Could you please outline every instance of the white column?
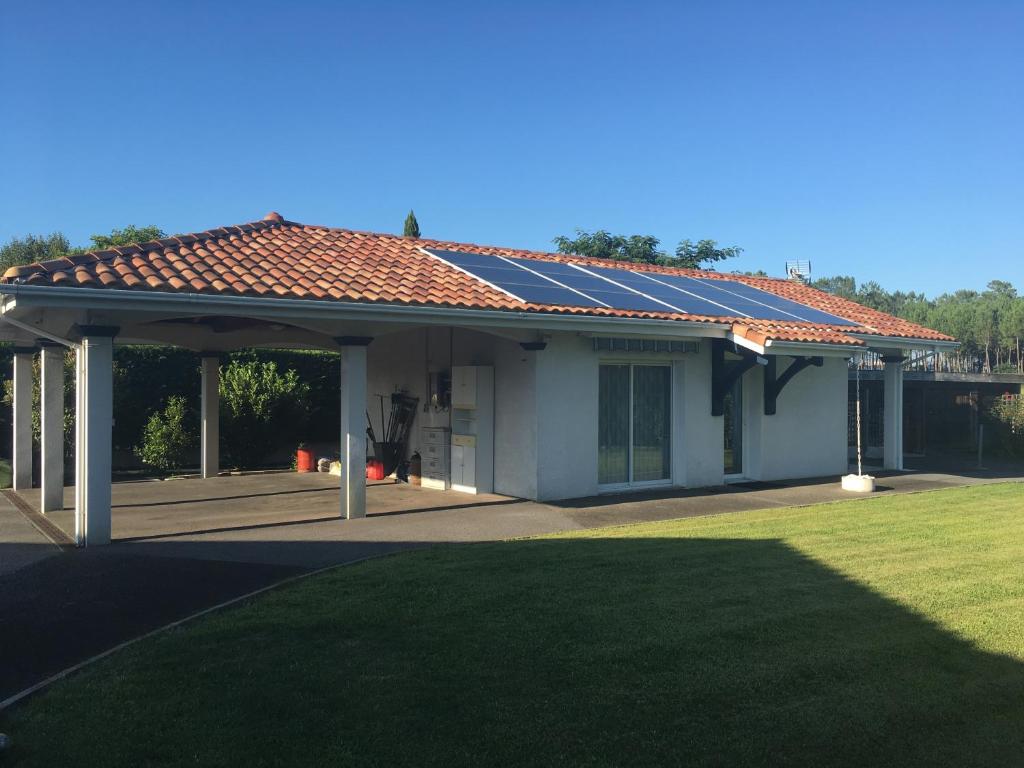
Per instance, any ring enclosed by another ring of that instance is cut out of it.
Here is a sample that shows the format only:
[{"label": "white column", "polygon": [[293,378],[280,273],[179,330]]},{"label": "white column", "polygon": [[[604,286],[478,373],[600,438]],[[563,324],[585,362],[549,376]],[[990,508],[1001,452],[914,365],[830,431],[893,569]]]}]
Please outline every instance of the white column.
[{"label": "white column", "polygon": [[112,340],[116,329],[101,327],[82,327],[83,337],[77,354],[76,471],[76,543],[80,546],[108,544],[111,538],[111,464],[112,430]]},{"label": "white column", "polygon": [[367,347],[371,339],[362,337],[343,337],[337,340],[341,346],[341,512],[343,518],[349,519],[366,517],[366,488],[365,475],[366,467]]},{"label": "white column", "polygon": [[219,356],[204,354],[201,359],[201,475],[204,479],[217,477],[219,473]]},{"label": "white column", "polygon": [[891,470],[903,470],[903,358],[898,356],[884,357],[884,413],[883,436],[883,468]]},{"label": "white column", "polygon": [[13,485],[14,490],[26,490],[32,488],[32,469],[33,447],[32,433],[33,395],[33,371],[32,362],[35,348],[15,347],[13,359],[13,432],[12,455]]},{"label": "white column", "polygon": [[41,366],[40,378],[41,430],[41,510],[44,513],[63,509],[64,469],[64,346],[44,343],[40,354]]}]

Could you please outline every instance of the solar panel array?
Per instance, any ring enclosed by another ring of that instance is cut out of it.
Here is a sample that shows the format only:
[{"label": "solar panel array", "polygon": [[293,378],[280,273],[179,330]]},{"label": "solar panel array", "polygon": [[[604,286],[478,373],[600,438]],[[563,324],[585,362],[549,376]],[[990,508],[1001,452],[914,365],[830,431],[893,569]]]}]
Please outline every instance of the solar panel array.
[{"label": "solar panel array", "polygon": [[558,262],[479,254],[428,248],[427,252],[454,267],[524,302],[530,303],[594,308],[603,307],[624,310],[670,312],[711,316],[722,316],[783,321],[802,321],[835,325],[855,325],[850,321],[736,281],[696,277]]}]

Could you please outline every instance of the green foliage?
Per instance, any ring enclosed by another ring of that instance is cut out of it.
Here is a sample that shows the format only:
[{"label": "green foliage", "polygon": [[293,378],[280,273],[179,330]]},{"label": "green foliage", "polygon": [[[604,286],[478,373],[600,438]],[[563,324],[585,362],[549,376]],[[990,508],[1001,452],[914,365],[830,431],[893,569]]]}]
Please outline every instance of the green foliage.
[{"label": "green foliage", "polygon": [[975,361],[975,367],[984,371],[1024,372],[1024,358],[1021,348],[1024,337],[1024,299],[1009,282],[997,280],[990,283],[985,291],[960,290],[942,295],[933,300],[920,293],[886,290],[874,280],[858,285],[853,276],[834,276],[817,279],[811,284],[816,288],[948,334],[962,343],[958,356],[964,361]]},{"label": "green foliage", "polygon": [[651,236],[635,235],[631,236],[613,235],[601,229],[592,234],[576,228],[576,237],[557,236],[553,241],[560,253],[572,254],[594,258],[607,259],[637,263],[656,263],[659,258],[663,258],[666,254],[658,249],[660,240]]},{"label": "green foliage", "polygon": [[675,251],[675,262],[670,263],[675,266],[697,268],[738,256],[743,249],[735,246],[718,248],[717,242],[709,239],[700,240],[696,244],[686,238],[680,242]]},{"label": "green foliage", "polygon": [[222,369],[220,380],[221,414],[221,431],[228,460],[242,467],[256,467],[283,450],[292,451],[302,437],[308,416],[309,385],[301,381],[296,371],[291,369],[281,374],[276,363],[251,360],[232,362]]},{"label": "green foliage", "polygon": [[0,247],[0,274],[9,268],[15,266],[62,258],[68,255],[72,250],[68,240],[60,231],[44,236],[28,235],[23,238],[13,238],[7,243]]},{"label": "green foliage", "polygon": [[576,228],[576,237],[558,236],[553,241],[560,253],[572,254],[594,258],[609,259],[634,263],[657,264],[688,268],[695,268],[739,255],[743,249],[737,247],[719,248],[714,240],[705,239],[695,243],[687,239],[679,243],[673,256],[660,249],[660,239],[647,235],[617,236],[603,230],[590,233]]},{"label": "green foliage", "polygon": [[146,465],[164,471],[174,470],[196,465],[198,461],[199,429],[198,419],[194,409],[190,408],[186,399],[180,396],[172,396],[161,411],[151,414],[144,429],[142,443],[136,450],[139,457]]},{"label": "green foliage", "polygon": [[[65,381],[63,424],[65,457],[70,458],[73,454],[74,430],[74,390],[75,352],[68,350],[63,353],[64,383]],[[41,438],[41,365],[39,355],[34,355],[32,362],[33,373],[32,406],[32,424],[33,442],[38,445]],[[7,413],[13,406],[13,376],[5,379],[3,383],[3,393],[0,399]],[[7,427],[9,420],[5,418],[3,427]]]},{"label": "green foliage", "polygon": [[988,423],[995,427],[993,438],[995,452],[1013,457],[1024,456],[1024,397],[1019,396],[1013,397],[1005,397],[997,398],[990,409]]},{"label": "green foliage", "polygon": [[413,211],[411,209],[404,223],[403,236],[413,238],[420,238],[420,227]]},{"label": "green foliage", "polygon": [[137,227],[133,225],[129,225],[122,229],[114,229],[109,235],[97,234],[90,236],[91,244],[88,248],[72,247],[67,237],[60,232],[55,232],[45,236],[29,235],[22,238],[13,238],[0,248],[0,274],[10,267],[61,258],[88,250],[97,250],[143,242],[164,237],[165,233],[156,226]]},{"label": "green foliage", "polygon": [[137,227],[133,225],[129,225],[122,229],[114,229],[109,235],[95,234],[91,236],[92,245],[90,250],[100,250],[115,247],[141,243],[166,237],[166,233],[156,226]]}]

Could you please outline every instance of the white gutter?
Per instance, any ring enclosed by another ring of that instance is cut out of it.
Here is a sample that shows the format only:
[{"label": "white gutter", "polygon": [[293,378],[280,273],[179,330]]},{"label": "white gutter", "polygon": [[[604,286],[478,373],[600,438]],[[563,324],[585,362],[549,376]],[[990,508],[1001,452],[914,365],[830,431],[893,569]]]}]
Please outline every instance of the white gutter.
[{"label": "white gutter", "polygon": [[[681,320],[597,316],[517,311],[485,310],[318,300],[231,296],[185,293],[144,292],[115,289],[98,289],[0,284],[0,295],[13,296],[22,307],[40,306],[84,309],[184,313],[236,314],[242,312],[251,316],[292,317],[313,320],[352,320],[408,322],[412,319],[439,324],[479,323],[499,326],[555,328],[581,326],[589,329],[602,325],[615,327],[646,328],[661,335],[690,335],[716,337],[724,336],[731,324]],[[10,311],[5,305],[2,312]]]},{"label": "white gutter", "polygon": [[[12,296],[23,306],[63,307],[81,309],[184,313],[237,314],[315,320],[351,320],[405,322],[412,320],[435,324],[466,324],[592,331],[596,326],[666,336],[731,337],[731,323],[625,317],[614,317],[500,310],[487,310],[339,301],[215,295],[193,293],[147,292],[127,290],[0,284],[0,296]],[[883,336],[844,331],[848,336],[879,346],[895,347],[908,346],[936,349],[956,349],[959,342]],[[793,349],[830,351],[847,350],[847,345],[776,341],[769,340],[764,347],[748,347],[762,355],[767,348],[787,346]],[[19,327],[62,344],[74,343],[22,323]],[[11,309],[5,304],[0,311],[7,322],[17,324],[6,314]],[[736,340],[744,347],[753,343]]]},{"label": "white gutter", "polygon": [[876,334],[868,334],[853,332],[845,332],[850,336],[866,342],[870,345],[892,347],[909,346],[930,348],[938,351],[944,349],[955,349],[962,345],[957,341],[952,341],[925,339],[912,337],[887,336]]}]

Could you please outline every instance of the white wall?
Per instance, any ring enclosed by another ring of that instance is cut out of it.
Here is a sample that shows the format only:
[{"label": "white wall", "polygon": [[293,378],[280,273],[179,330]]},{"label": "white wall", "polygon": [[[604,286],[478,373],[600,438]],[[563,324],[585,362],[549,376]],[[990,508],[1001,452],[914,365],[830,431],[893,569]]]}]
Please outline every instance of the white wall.
[{"label": "white wall", "polygon": [[[822,368],[808,367],[795,376],[786,386],[778,397],[776,415],[766,416],[763,412],[763,367],[749,372],[744,394],[746,402],[756,412],[748,414],[748,426],[756,423],[748,438],[749,477],[769,481],[845,474],[847,470],[847,362],[840,358],[825,358]],[[792,358],[780,358],[777,372],[783,372]]]},{"label": "white wall", "polygon": [[592,340],[573,334],[555,334],[550,337],[546,350],[536,353],[537,455],[537,499],[552,500],[593,495],[598,492],[597,476],[599,356],[592,349]]},{"label": "white wall", "polygon": [[[699,352],[672,356],[638,355],[609,355],[593,352],[591,339],[568,333],[552,333],[545,351],[526,352],[515,341],[468,329],[421,328],[377,338],[369,348],[368,409],[376,423],[380,416],[376,393],[390,394],[398,386],[421,398],[410,449],[418,450],[420,426],[449,426],[448,413],[425,412],[427,370],[446,370],[452,362],[448,349],[452,348],[455,365],[492,365],[495,369],[495,493],[544,501],[598,494],[597,465],[598,415],[598,367],[603,359],[671,362],[673,373],[672,483],[689,487],[715,486],[723,482],[723,417],[711,417],[711,344],[702,341]],[[763,415],[763,367],[757,366],[744,375],[744,474],[751,479],[772,480],[843,474],[846,470],[847,367],[844,359],[826,359],[822,368],[809,367],[793,378],[780,395],[775,416]],[[780,373],[788,365],[790,357],[779,360]]]},{"label": "white wall", "polygon": [[699,487],[722,484],[724,475],[724,418],[711,416],[711,343],[703,340],[697,354],[685,355],[679,366],[682,370],[682,435],[674,434],[673,451],[680,453],[683,464],[677,483],[689,487]]}]

